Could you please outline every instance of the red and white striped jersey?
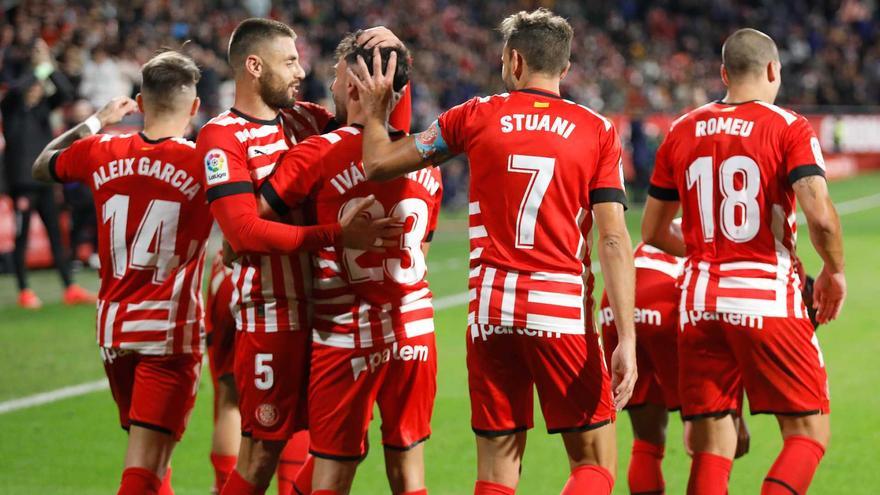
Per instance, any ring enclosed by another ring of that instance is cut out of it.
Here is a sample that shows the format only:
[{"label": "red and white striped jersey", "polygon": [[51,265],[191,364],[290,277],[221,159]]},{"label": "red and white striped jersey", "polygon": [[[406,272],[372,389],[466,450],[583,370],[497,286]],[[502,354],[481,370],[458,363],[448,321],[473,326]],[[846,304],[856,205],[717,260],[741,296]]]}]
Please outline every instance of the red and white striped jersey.
[{"label": "red and white striped jersey", "polygon": [[659,150],[649,193],[658,199],[681,201],[683,211],[682,228],[687,248],[687,260],[682,282],[681,312],[704,311],[774,317],[806,317],[798,274],[795,266],[796,218],[795,196],[791,184],[808,175],[824,175],[824,162],[818,140],[806,118],[761,100],[734,105],[713,102],[686,114],[675,121]]},{"label": "red and white striped jersey", "polygon": [[203,309],[201,290],[206,241],[211,228],[212,221],[201,180],[202,168],[193,143],[179,138],[152,140],[139,133],[120,135],[95,135],[74,142],[69,148],[54,155],[51,164],[52,177],[61,182],[77,181],[87,184],[93,193],[98,223],[98,252],[101,264],[101,282],[97,306],[97,341],[100,346],[127,349],[150,355],[160,355],[201,352],[204,344]]},{"label": "red and white striped jersey", "polygon": [[[274,120],[259,120],[246,115],[233,108],[212,119],[200,130],[197,142],[199,156],[203,159],[208,199],[212,201],[225,196],[244,193],[254,193],[272,172],[282,154],[300,140],[323,131],[333,117],[321,106],[303,102],[279,114]],[[269,332],[295,330],[308,326],[308,298],[310,275],[308,253],[302,252],[282,255],[245,255],[234,263],[232,276],[235,287],[236,323],[238,329],[254,332]],[[294,223],[303,223],[302,212],[296,211],[291,216]]]},{"label": "red and white striped jersey", "polygon": [[488,97],[472,99],[442,114],[438,120],[442,137],[452,153],[467,153],[470,164],[470,235],[471,243],[470,306],[469,323],[511,326],[554,332],[581,334],[589,328],[592,332],[593,278],[590,269],[589,242],[592,220],[591,209],[594,204],[611,201],[625,203],[621,162],[621,147],[617,134],[609,120],[587,108],[544,91],[527,89]]},{"label": "red and white striped jersey", "polygon": [[653,270],[661,273],[674,280],[678,281],[683,269],[685,259],[674,256],[653,246],[643,243],[639,243],[634,252],[634,265],[637,271],[642,270]]},{"label": "red and white striped jersey", "polygon": [[432,298],[426,277],[427,268],[421,244],[430,240],[436,225],[443,190],[438,168],[425,169],[387,182],[367,181],[362,162],[362,136],[359,127],[343,127],[334,132],[310,138],[301,143],[283,157],[276,171],[261,189],[261,194],[279,215],[308,201],[318,224],[334,223],[356,199],[374,195],[377,201],[367,212],[372,218],[395,217],[405,226],[399,248],[388,249],[383,253],[373,253],[336,246],[321,249],[314,255],[313,322],[315,342],[345,348],[369,347],[434,332]]}]

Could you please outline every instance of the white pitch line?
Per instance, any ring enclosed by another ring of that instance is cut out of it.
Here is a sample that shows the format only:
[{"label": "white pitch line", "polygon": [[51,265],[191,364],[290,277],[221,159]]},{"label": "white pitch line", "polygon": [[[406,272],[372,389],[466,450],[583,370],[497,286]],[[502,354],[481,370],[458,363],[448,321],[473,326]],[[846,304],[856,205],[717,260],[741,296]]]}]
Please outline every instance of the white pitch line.
[{"label": "white pitch line", "polygon": [[[55,402],[68,398],[79,396],[109,388],[109,384],[106,379],[94,381],[62,388],[21,398],[0,402],[0,415],[19,410]],[[841,202],[835,205],[840,216],[880,207],[880,192],[869,196]],[[463,292],[434,299],[434,309],[439,311],[468,303],[468,292]],[[457,267],[458,263],[451,260],[445,260],[445,268]],[[805,224],[805,219],[802,213],[798,213],[798,224]],[[593,268],[595,274],[600,271],[600,267],[596,264]]]},{"label": "white pitch line", "polygon": [[[842,216],[847,214],[856,213],[872,209],[880,206],[880,193],[875,194],[842,202],[835,204],[838,214]],[[797,215],[799,225],[803,225],[806,224],[806,219],[803,213],[799,212]]]},{"label": "white pitch line", "polygon": [[110,388],[106,378],[100,380],[79,384],[58,389],[21,398],[0,402],[0,414],[4,414],[23,409],[29,408],[62,400],[68,398],[75,397]]}]

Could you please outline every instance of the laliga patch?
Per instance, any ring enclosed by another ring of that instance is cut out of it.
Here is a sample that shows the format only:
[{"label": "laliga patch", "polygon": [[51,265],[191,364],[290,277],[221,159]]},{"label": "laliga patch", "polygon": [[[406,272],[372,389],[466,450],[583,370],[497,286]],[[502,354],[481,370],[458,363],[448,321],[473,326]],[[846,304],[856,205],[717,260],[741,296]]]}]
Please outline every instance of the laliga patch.
[{"label": "laliga patch", "polygon": [[273,426],[278,422],[279,418],[278,409],[273,404],[263,403],[256,408],[255,413],[256,419],[261,426],[269,428]]},{"label": "laliga patch", "polygon": [[212,185],[219,183],[224,182],[229,180],[229,165],[227,155],[223,150],[214,148],[207,152],[204,158],[207,184]]},{"label": "laliga patch", "polygon": [[825,163],[823,155],[818,138],[812,137],[810,141],[812,152],[817,165],[824,170],[826,169]]}]

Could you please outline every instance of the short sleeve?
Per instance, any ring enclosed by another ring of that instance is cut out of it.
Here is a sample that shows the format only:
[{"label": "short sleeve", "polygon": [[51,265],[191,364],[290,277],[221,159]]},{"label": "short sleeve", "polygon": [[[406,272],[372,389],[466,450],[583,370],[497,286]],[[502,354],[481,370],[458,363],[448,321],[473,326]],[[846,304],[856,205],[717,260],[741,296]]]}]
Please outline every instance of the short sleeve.
[{"label": "short sleeve", "polygon": [[622,163],[622,150],[619,138],[614,126],[609,126],[606,130],[601,131],[598,153],[597,166],[589,185],[589,199],[591,205],[606,202],[617,202],[626,206],[626,199]]},{"label": "short sleeve", "polygon": [[91,157],[93,149],[103,136],[99,134],[90,136],[77,140],[69,147],[54,154],[50,159],[49,169],[51,175],[56,182],[82,182],[86,181],[95,168],[97,162]]},{"label": "short sleeve", "polygon": [[785,130],[783,147],[785,171],[791,184],[804,177],[816,175],[825,176],[825,164],[819,141],[812,128],[806,118],[800,117]]},{"label": "short sleeve", "polygon": [[470,119],[473,115],[479,102],[479,98],[473,98],[444,112],[438,117],[438,121],[441,137],[452,154],[459,154],[465,152],[467,145],[467,132],[466,127]]},{"label": "short sleeve", "polygon": [[196,145],[196,154],[202,162],[205,185],[208,200],[213,201],[219,198],[236,194],[248,193],[252,194],[254,189],[248,167],[245,147],[238,139],[230,127],[208,124],[202,128],[197,138]]},{"label": "short sleeve", "polygon": [[669,156],[671,145],[671,131],[665,138],[659,147],[655,155],[655,164],[649,186],[648,194],[656,199],[667,201],[679,201],[679,192],[676,184],[674,178],[673,168]]},{"label": "short sleeve", "polygon": [[322,179],[323,161],[324,153],[330,148],[323,136],[313,136],[296,145],[284,154],[279,161],[273,173],[260,189],[260,193],[278,215],[283,216],[287,214],[290,209],[298,207],[320,184]]}]

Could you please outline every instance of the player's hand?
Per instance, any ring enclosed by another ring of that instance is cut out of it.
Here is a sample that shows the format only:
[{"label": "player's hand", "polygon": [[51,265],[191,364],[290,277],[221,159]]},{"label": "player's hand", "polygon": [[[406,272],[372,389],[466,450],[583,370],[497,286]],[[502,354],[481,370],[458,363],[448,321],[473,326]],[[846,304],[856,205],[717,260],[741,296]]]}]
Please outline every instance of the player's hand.
[{"label": "player's hand", "polygon": [[240,257],[232,248],[226,239],[224,239],[222,245],[222,259],[223,265],[228,268],[232,268],[232,263],[240,258]]},{"label": "player's hand", "polygon": [[382,60],[379,48],[374,47],[372,76],[362,56],[358,56],[357,63],[353,68],[350,64],[347,70],[350,79],[357,88],[359,94],[358,98],[365,112],[370,116],[382,121],[386,121],[392,105],[393,93],[393,84],[397,61],[397,52],[391,52],[387,65],[387,74],[382,73]]},{"label": "player's hand", "polygon": [[376,202],[375,197],[371,195],[367,197],[353,200],[357,202],[352,208],[348,208],[340,219],[340,223],[342,227],[342,242],[344,247],[375,252],[384,252],[385,248],[399,246],[399,237],[403,233],[403,229],[398,220],[391,218],[385,218],[373,219],[367,210]]},{"label": "player's hand", "polygon": [[619,342],[612,355],[611,364],[613,403],[617,411],[621,411],[626,405],[631,398],[637,377],[636,358],[635,341],[622,341]]},{"label": "player's hand", "polygon": [[125,116],[138,111],[137,103],[132,99],[128,97],[115,97],[102,108],[98,111],[96,115],[101,122],[103,128],[104,127],[115,124],[121,121]]},{"label": "player's hand", "polygon": [[738,415],[733,418],[737,433],[737,442],[735,454],[735,458],[739,458],[745,455],[749,452],[750,442],[750,433],[744,419],[741,415]]},{"label": "player's hand", "polygon": [[368,50],[377,47],[381,48],[386,47],[404,47],[403,43],[391,30],[384,26],[378,26],[364,30],[358,37],[357,44],[362,46]]},{"label": "player's hand", "polygon": [[813,307],[817,310],[816,319],[819,324],[825,324],[835,319],[839,316],[842,306],[846,296],[846,282],[844,272],[831,273],[825,266],[816,279],[813,288]]}]

